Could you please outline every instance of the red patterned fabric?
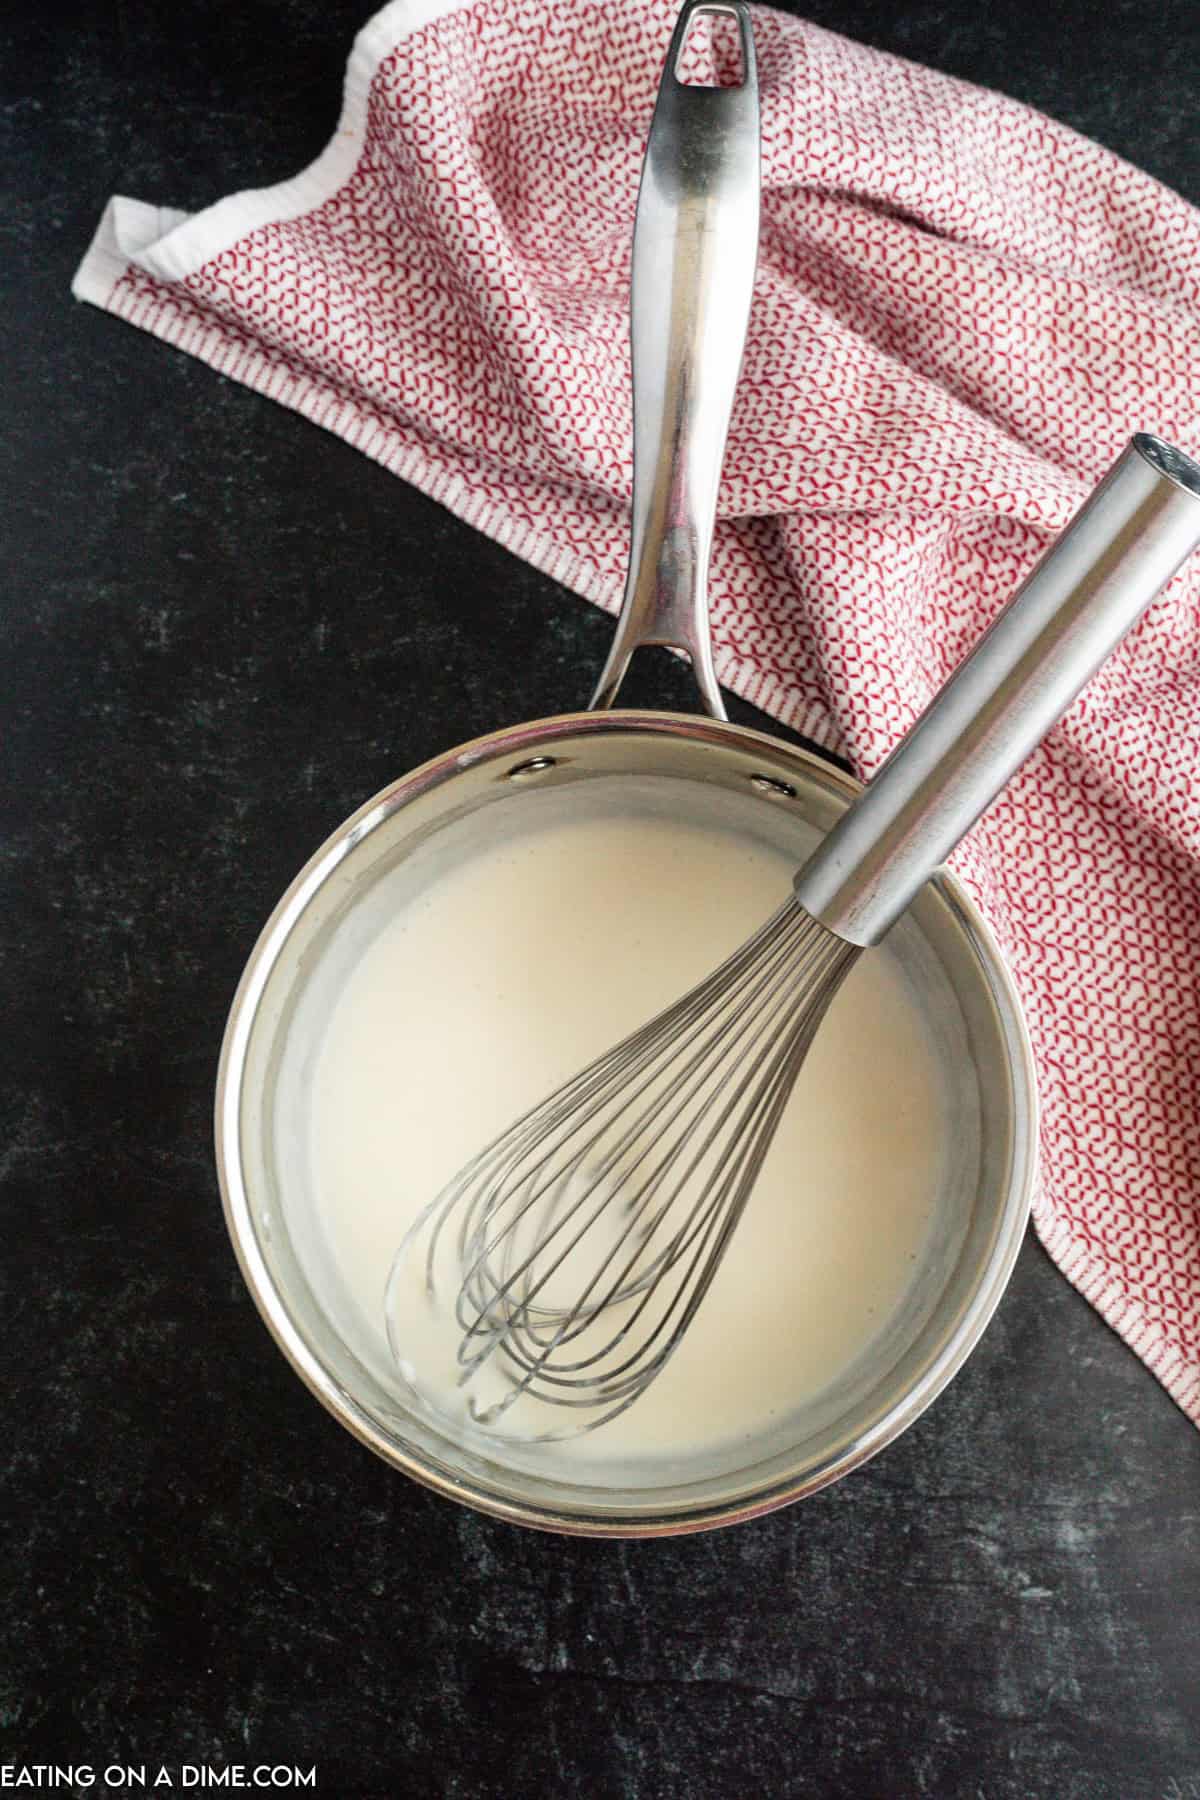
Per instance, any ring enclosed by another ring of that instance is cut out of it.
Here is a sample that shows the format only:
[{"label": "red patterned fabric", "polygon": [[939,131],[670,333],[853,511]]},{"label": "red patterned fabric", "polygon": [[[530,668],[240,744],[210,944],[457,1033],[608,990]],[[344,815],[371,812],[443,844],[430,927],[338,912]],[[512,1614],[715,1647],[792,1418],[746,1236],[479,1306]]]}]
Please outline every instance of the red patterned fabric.
[{"label": "red patterned fabric", "polygon": [[[722,485],[712,584],[717,669],[724,684],[872,772],[1136,428],[1153,430],[1200,452],[1200,213],[1091,142],[1017,104],[758,7],[753,16],[763,94],[764,209],[754,313]],[[329,427],[582,595],[614,608],[621,592],[631,469],[627,317],[630,238],[640,158],[673,16],[668,0],[565,0],[539,8],[498,0],[401,0],[371,22],[354,51],[339,137],[312,171],[270,193],[235,197],[193,219],[114,201],[75,291]],[[998,933],[1029,1011],[1044,1108],[1037,1228],[1052,1256],[1200,1423],[1200,801],[1200,568],[1190,569],[1155,606],[955,858]]]}]

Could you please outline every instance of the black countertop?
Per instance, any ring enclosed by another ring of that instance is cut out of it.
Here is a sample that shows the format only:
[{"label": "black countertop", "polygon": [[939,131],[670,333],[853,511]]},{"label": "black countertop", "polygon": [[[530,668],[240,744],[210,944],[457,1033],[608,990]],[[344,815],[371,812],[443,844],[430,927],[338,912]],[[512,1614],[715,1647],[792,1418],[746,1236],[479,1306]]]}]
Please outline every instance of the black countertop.
[{"label": "black countertop", "polygon": [[[1058,1800],[1194,1800],[1200,1793],[1200,1439],[1165,1394],[1030,1242],[985,1342],[935,1408],[867,1470],[801,1506],[716,1536],[627,1545],[543,1538],[455,1509],[380,1464],[322,1412],[274,1351],[236,1271],[219,1210],[210,1144],[211,1090],[224,1013],[258,925],[306,854],[367,794],[431,753],[495,725],[583,704],[608,640],[608,622],[328,435],[68,296],[68,284],[106,198],[116,190],[186,208],[288,175],[320,149],[336,121],[344,53],[364,13],[348,0],[13,2],[3,22],[6,582],[1,625],[3,1130],[0,1765],[80,1764],[164,1766],[178,1788],[184,1766],[317,1765],[319,1792],[342,1796],[1046,1796]],[[1057,5],[815,0],[810,17],[1043,106],[1200,201],[1195,112],[1200,26],[1197,0],[1063,0]],[[633,700],[678,705],[687,691],[673,668],[651,668]]]}]

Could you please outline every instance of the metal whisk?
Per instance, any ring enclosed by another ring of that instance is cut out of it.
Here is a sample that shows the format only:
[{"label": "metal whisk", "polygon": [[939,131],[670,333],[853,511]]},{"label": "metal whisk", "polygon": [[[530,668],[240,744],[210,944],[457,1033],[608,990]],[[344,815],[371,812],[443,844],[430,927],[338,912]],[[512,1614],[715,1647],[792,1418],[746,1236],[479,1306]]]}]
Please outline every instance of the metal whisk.
[{"label": "metal whisk", "polygon": [[1155,438],[1139,435],[1067,530],[795,878],[793,896],[715,972],[517,1121],[474,1159],[419,1217],[400,1247],[387,1288],[388,1330],[398,1360],[403,1348],[401,1277],[417,1254],[435,1294],[452,1269],[462,1383],[492,1369],[499,1396],[471,1408],[479,1424],[495,1428],[522,1397],[576,1413],[574,1423],[522,1433],[542,1440],[594,1429],[634,1403],[677,1348],[720,1267],[817,1028],[861,949],[880,939],[1200,540],[1200,466]]},{"label": "metal whisk", "polygon": [[[676,1350],[719,1270],[818,1026],[857,955],[880,938],[1063,712],[1130,626],[1200,541],[1200,468],[1159,439],[1136,437],[1105,481],[795,879],[794,893],[749,941],[693,990],[576,1076],[488,1145],[421,1214],[396,1253],[385,1298],[388,1335],[401,1373],[417,1388],[404,1356],[406,1277],[416,1263],[431,1295],[453,1294],[460,1382],[487,1388],[469,1402],[477,1422],[495,1430],[520,1401],[519,1436],[542,1440],[596,1428],[634,1403]],[[723,717],[707,645],[705,579],[720,464],[750,300],[758,206],[757,92],[747,10],[735,0],[687,0],[669,54],[644,165],[634,237],[635,478],[630,569],[618,632],[593,703],[610,705],[634,644],[663,641],[688,650],[707,706]],[[743,84],[730,90],[685,89],[673,74],[690,21],[704,10],[734,14],[741,29]],[[560,1428],[534,1403],[570,1412]]]},{"label": "metal whisk", "polygon": [[462,1335],[457,1359],[464,1382],[499,1350],[514,1376],[503,1399],[473,1413],[480,1423],[495,1424],[523,1392],[571,1409],[604,1409],[587,1429],[629,1406],[668,1359],[704,1296],[761,1166],[816,1027],[857,949],[828,932],[789,899],[748,942],[699,985],[536,1107],[470,1164],[412,1228],[395,1267],[425,1234],[425,1282],[435,1288],[442,1233],[458,1213],[454,1264],[462,1273],[454,1310]]}]

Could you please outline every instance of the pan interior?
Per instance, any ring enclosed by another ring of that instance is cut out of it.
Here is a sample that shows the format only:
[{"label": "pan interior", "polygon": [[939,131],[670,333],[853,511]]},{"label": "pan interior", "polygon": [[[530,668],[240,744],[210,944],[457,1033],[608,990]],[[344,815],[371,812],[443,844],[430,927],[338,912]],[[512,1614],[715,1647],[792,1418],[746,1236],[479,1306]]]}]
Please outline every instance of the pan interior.
[{"label": "pan interior", "polygon": [[627,811],[685,819],[771,848],[799,865],[844,803],[848,784],[817,760],[777,745],[714,754],[714,746],[631,734],[623,744],[614,734],[554,744],[551,755],[517,757],[504,749],[458,768],[453,778],[379,797],[326,852],[326,869],[315,868],[308,900],[263,948],[265,976],[247,1040],[239,1137],[249,1222],[276,1308],[318,1372],[318,1391],[386,1455],[470,1500],[554,1520],[662,1520],[758,1504],[817,1483],[892,1433],[947,1356],[993,1261],[1012,1196],[1014,1149],[1011,1052],[993,982],[952,901],[931,886],[892,934],[885,950],[918,1005],[935,1050],[946,1135],[931,1230],[902,1303],[864,1354],[821,1392],[802,1395],[769,1429],[703,1446],[692,1455],[563,1466],[542,1447],[501,1444],[422,1411],[398,1380],[380,1336],[339,1277],[315,1195],[309,1129],[315,1061],[330,1015],[352,967],[398,907],[436,898],[438,884],[487,846],[545,828],[564,818]]}]

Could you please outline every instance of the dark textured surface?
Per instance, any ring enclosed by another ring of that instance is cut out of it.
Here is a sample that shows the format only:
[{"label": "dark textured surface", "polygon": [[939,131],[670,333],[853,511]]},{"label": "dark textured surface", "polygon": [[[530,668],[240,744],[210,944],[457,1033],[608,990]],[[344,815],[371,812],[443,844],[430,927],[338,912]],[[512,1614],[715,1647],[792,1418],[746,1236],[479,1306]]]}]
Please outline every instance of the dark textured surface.
[{"label": "dark textured surface", "polygon": [[[986,1341],[942,1402],[871,1468],[807,1505],[729,1534],[631,1547],[541,1539],[455,1510],[390,1473],[321,1412],[270,1346],[233,1266],[218,1208],[208,1136],[211,1088],[224,1011],[257,927],[300,860],[355,803],[405,766],[488,726],[582,703],[605,646],[607,623],[331,438],[67,296],[70,275],[112,190],[186,207],[294,172],[334,125],[345,49],[363,13],[343,0],[46,5],[19,0],[0,23],[6,301],[0,946],[3,986],[0,1527],[0,1762],[318,1763],[321,1793],[351,1796],[1052,1796],[1054,1800],[1196,1800],[1200,1793],[1200,1442],[1181,1414],[1030,1243]],[[1200,36],[1197,0],[1040,5],[817,0],[814,18],[1044,106],[1200,200],[1193,102]],[[672,702],[674,674],[658,672],[637,697]]]}]

